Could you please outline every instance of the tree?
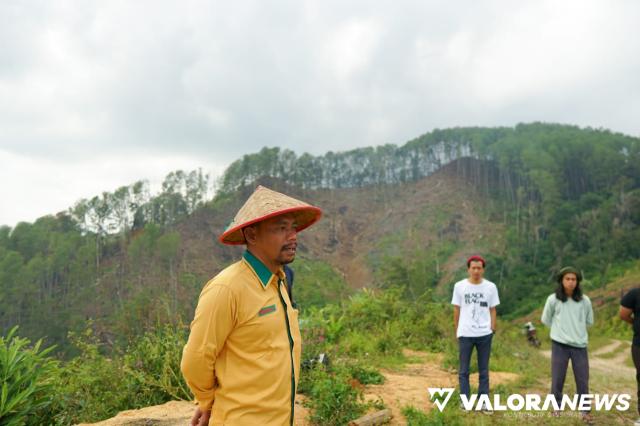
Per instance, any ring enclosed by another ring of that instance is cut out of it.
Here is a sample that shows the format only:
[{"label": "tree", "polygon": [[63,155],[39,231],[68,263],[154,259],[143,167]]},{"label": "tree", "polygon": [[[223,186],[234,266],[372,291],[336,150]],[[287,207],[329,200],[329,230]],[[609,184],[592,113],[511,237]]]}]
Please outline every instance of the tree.
[{"label": "tree", "polygon": [[173,312],[177,312],[177,308],[178,282],[175,264],[180,244],[180,235],[174,231],[163,235],[158,239],[157,243],[156,252],[163,264],[167,266],[172,287],[173,299],[173,304],[172,306]]}]

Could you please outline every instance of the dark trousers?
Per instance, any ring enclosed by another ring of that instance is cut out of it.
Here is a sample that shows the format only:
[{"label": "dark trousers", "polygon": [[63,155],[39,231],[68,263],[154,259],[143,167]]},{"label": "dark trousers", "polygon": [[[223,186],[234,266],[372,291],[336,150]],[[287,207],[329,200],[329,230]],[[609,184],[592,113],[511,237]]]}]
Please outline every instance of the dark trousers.
[{"label": "dark trousers", "polygon": [[636,369],[637,393],[638,404],[637,407],[639,415],[640,413],[640,346],[632,345],[631,348],[632,358]]},{"label": "dark trousers", "polygon": [[460,394],[470,396],[469,373],[470,363],[472,352],[474,347],[476,348],[479,374],[479,385],[478,394],[489,394],[489,361],[491,350],[491,346],[493,334],[492,333],[485,336],[477,337],[459,337],[459,378]]},{"label": "dark trousers", "polygon": [[586,348],[580,348],[552,341],[551,372],[552,378],[551,391],[559,405],[561,404],[565,379],[568,366],[568,361],[571,360],[572,367],[575,378],[577,395],[588,394],[589,368],[588,353]]}]

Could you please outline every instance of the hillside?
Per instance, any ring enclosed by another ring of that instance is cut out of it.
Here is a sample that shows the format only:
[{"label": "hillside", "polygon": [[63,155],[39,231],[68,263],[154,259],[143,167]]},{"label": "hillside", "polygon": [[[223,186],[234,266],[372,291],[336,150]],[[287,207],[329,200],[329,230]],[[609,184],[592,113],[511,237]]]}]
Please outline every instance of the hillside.
[{"label": "hillside", "polygon": [[[489,221],[488,203],[472,191],[465,182],[446,168],[419,181],[398,185],[328,190],[302,190],[273,179],[264,179],[260,182],[322,207],[324,211],[323,221],[300,236],[299,261],[293,264],[294,269],[301,268],[296,285],[296,293],[301,305],[305,307],[305,299],[316,305],[337,300],[351,291],[363,287],[379,287],[392,280],[404,279],[416,295],[441,283],[449,283],[463,265],[466,255],[477,252],[502,252],[500,225]],[[96,284],[79,289],[81,299],[93,300],[91,304],[83,306],[77,321],[78,325],[86,318],[95,318],[98,332],[103,338],[113,341],[119,335],[127,335],[146,328],[174,307],[186,321],[192,314],[197,296],[203,283],[241,255],[242,248],[222,246],[215,239],[252,190],[251,185],[228,199],[202,207],[168,230],[175,234],[176,244],[168,258],[162,259],[162,231],[149,227],[134,231],[126,242],[126,253],[121,252],[119,241],[105,244],[105,254],[101,260],[101,275]],[[35,329],[58,335],[54,341],[64,341],[64,334],[42,328],[42,324],[23,321],[22,326],[34,338],[43,336]],[[391,269],[389,265],[412,265],[414,261],[422,269],[409,277],[405,271]],[[325,285],[327,280],[334,284],[322,294],[308,294]],[[136,320],[131,316],[137,311],[144,315]],[[164,301],[161,306],[151,301],[159,299]]]},{"label": "hillside", "polygon": [[[425,371],[406,350],[439,355],[436,367],[449,372],[457,363],[451,328],[450,294],[452,283],[465,275],[464,260],[471,253],[482,253],[488,261],[486,276],[498,285],[501,301],[498,310],[505,333],[492,361],[492,369],[520,377],[500,388],[501,392],[547,389],[545,354],[524,346],[520,320],[537,317],[545,297],[552,291],[554,273],[568,263],[583,270],[586,289],[593,299],[599,321],[592,335],[600,366],[608,359],[619,360],[626,347],[619,341],[630,332],[614,317],[620,288],[634,283],[640,249],[640,139],[600,130],[534,122],[509,128],[461,128],[433,131],[399,146],[392,145],[314,156],[269,147],[233,162],[217,184],[215,198],[206,198],[207,177],[198,172],[170,172],[158,194],[150,195],[144,181],[79,202],[67,211],[10,228],[0,227],[0,330],[34,340],[41,338],[56,356],[35,372],[42,375],[52,403],[41,410],[42,418],[56,417],[56,423],[103,420],[121,411],[190,397],[177,367],[199,292],[206,281],[241,256],[242,248],[222,246],[216,238],[259,182],[324,208],[324,220],[300,235],[294,295],[302,309],[306,355],[327,351],[336,362],[332,371],[311,371],[302,376],[301,391],[308,403],[311,420],[319,424],[339,424],[381,404],[375,401],[363,402],[361,385],[374,386],[387,377],[389,384],[407,382],[411,371]],[[428,414],[388,401],[416,424],[447,423],[456,413]],[[15,337],[2,342],[23,348],[27,341]]]},{"label": "hillside", "polygon": [[325,217],[318,225],[300,236],[302,256],[323,261],[333,266],[353,288],[380,286],[382,279],[375,277],[386,258],[406,258],[413,260],[422,254],[430,257],[431,264],[423,265],[430,270],[440,269],[434,276],[438,283],[460,269],[469,253],[492,251],[501,252],[500,237],[491,239],[490,235],[500,236],[503,232],[499,224],[492,223],[488,218],[489,205],[448,168],[443,168],[438,172],[418,181],[400,185],[346,189],[298,191],[292,188],[276,186],[323,208]]},{"label": "hillside", "polygon": [[108,346],[115,347],[162,322],[188,321],[203,283],[239,256],[241,249],[222,246],[215,239],[259,182],[323,207],[325,219],[301,236],[296,293],[304,308],[340,300],[357,288],[401,288],[405,296],[414,299],[430,289],[433,300],[446,300],[450,284],[464,274],[463,261],[469,253],[482,252],[490,262],[487,276],[498,284],[502,295],[501,313],[516,317],[531,311],[546,292],[553,272],[568,262],[584,270],[597,288],[622,273],[627,263],[640,257],[640,140],[606,131],[537,123],[507,128],[460,128],[432,131],[400,146],[390,145],[315,156],[271,148],[246,156],[231,164],[219,182],[214,200],[205,199],[208,178],[200,172],[172,172],[167,176],[161,193],[151,197],[143,181],[82,201],[68,211],[0,231],[0,328],[5,331],[19,323],[23,335],[59,344],[59,350],[68,350],[67,332],[81,330],[90,319],[96,332]]}]

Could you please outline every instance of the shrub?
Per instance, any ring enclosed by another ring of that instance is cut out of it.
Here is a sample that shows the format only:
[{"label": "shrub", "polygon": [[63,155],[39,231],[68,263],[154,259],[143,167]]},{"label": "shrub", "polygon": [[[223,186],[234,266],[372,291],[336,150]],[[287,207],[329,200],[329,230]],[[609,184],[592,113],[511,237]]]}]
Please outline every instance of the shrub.
[{"label": "shrub", "polygon": [[52,384],[49,378],[51,373],[57,366],[57,362],[46,356],[55,347],[51,347],[41,350],[41,339],[33,347],[29,347],[30,340],[15,336],[17,326],[10,330],[6,337],[0,336],[0,376],[2,385],[0,391],[0,425],[21,425],[33,422],[33,413],[46,408],[53,401]]},{"label": "shrub", "polygon": [[311,420],[314,424],[323,425],[343,425],[359,417],[364,413],[366,406],[363,402],[362,391],[352,384],[350,374],[343,369],[339,369],[334,372],[328,372],[321,368],[316,368],[310,372],[307,384],[310,398],[308,403],[312,411]]},{"label": "shrub", "polygon": [[123,390],[124,378],[121,361],[118,357],[108,358],[100,352],[102,346],[89,325],[87,329],[80,333],[69,332],[69,340],[79,351],[79,355],[63,365],[57,377],[55,387],[56,399],[48,416],[57,424],[67,424],[83,422],[94,422],[111,417],[119,411],[129,408],[128,403],[129,396]]},{"label": "shrub", "polygon": [[376,369],[372,367],[355,364],[347,366],[352,378],[356,379],[360,383],[364,385],[375,384],[383,384],[385,380],[384,376]]},{"label": "shrub", "polygon": [[99,421],[113,416],[122,410],[139,408],[151,405],[160,404],[173,399],[192,399],[183,379],[179,368],[183,345],[186,341],[186,332],[182,326],[164,325],[147,332],[129,344],[124,354],[114,351],[108,356],[104,354],[103,346],[94,334],[90,325],[83,333],[70,333],[69,339],[79,351],[79,355],[62,367],[54,379],[56,399],[46,414],[41,417],[49,423],[64,424]]},{"label": "shrub", "polygon": [[454,426],[463,424],[463,420],[458,413],[456,409],[446,409],[442,412],[436,409],[432,409],[428,414],[411,406],[405,406],[401,411],[407,421],[407,426]]},{"label": "shrub", "polygon": [[185,327],[165,325],[153,331],[147,332],[130,345],[123,359],[123,368],[126,379],[127,391],[131,398],[132,405],[139,406],[155,405],[174,399],[191,399],[192,396],[185,382],[180,370],[180,365],[182,350],[187,339]]}]

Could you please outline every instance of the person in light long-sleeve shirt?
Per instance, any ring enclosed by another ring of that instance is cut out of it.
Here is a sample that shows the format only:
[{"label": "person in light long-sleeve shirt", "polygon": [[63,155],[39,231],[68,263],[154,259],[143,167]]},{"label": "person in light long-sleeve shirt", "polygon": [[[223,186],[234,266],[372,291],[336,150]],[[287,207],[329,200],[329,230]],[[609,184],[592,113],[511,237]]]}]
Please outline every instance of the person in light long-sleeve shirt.
[{"label": "person in light long-sleeve shirt", "polygon": [[184,348],[181,364],[182,373],[198,404],[191,422],[192,426],[215,425],[293,425],[295,395],[299,372],[302,341],[298,324],[298,314],[288,293],[284,265],[294,261],[297,245],[297,233],[316,222],[321,216],[321,209],[260,186],[245,203],[219,240],[226,244],[246,244],[247,248],[241,260],[226,268],[206,284],[199,298],[187,343]]},{"label": "person in light long-sleeve shirt", "polygon": [[[582,274],[573,267],[565,267],[558,272],[556,292],[548,297],[545,304],[541,320],[543,324],[550,327],[550,336],[552,343],[551,375],[552,375],[551,393],[555,395],[556,400],[560,405],[569,359],[571,361],[576,383],[576,389],[578,394],[588,395],[589,368],[587,347],[588,341],[587,327],[592,325],[594,320],[592,305],[590,299],[582,293],[580,285]],[[590,415],[585,410],[583,417],[590,422]]]}]

